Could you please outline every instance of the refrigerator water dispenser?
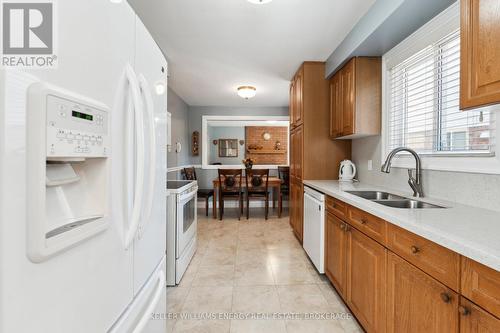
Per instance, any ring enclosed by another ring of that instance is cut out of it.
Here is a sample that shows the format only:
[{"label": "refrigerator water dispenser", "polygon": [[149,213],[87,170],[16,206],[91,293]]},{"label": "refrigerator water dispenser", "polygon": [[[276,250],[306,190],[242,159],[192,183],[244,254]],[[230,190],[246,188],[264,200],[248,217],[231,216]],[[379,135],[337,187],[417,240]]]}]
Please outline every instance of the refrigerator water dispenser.
[{"label": "refrigerator water dispenser", "polygon": [[41,262],[105,230],[108,226],[107,220],[109,169],[109,108],[103,104],[46,83],[34,83],[28,90],[28,109],[27,154],[30,167],[27,186],[28,200],[27,233],[27,256],[34,262]]}]

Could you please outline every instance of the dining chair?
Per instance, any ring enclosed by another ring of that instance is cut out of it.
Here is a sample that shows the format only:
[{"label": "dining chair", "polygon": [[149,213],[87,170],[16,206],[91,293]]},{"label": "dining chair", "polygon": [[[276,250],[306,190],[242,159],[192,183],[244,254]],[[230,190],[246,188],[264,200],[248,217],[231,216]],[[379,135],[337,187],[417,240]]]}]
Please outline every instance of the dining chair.
[{"label": "dining chair", "polygon": [[243,210],[242,176],[243,173],[241,169],[218,169],[218,173],[219,209],[219,216],[221,221],[223,219],[224,209],[224,202],[227,200],[238,201],[239,205],[238,214],[238,220],[240,220]]},{"label": "dining chair", "polygon": [[290,174],[290,168],[287,166],[278,166],[278,175],[281,181],[280,190],[281,194],[280,199],[281,201],[279,207],[280,205],[280,214],[282,213],[283,205],[283,197],[286,196],[289,201],[290,185],[290,180],[289,176]]},{"label": "dining chair", "polygon": [[[198,189],[197,193],[197,197],[204,200],[205,202],[205,206],[206,216],[208,216],[209,208],[209,200],[211,196],[213,202],[214,190],[212,189]],[[188,168],[184,168],[184,177],[186,180],[190,180],[197,181],[197,177],[196,172],[194,167],[190,167]]]},{"label": "dining chair", "polygon": [[268,185],[269,179],[269,169],[251,169],[246,171],[245,177],[246,179],[246,198],[247,202],[246,207],[246,216],[249,220],[249,205],[251,199],[261,200],[265,200],[265,219],[268,220],[269,208],[269,189]]}]

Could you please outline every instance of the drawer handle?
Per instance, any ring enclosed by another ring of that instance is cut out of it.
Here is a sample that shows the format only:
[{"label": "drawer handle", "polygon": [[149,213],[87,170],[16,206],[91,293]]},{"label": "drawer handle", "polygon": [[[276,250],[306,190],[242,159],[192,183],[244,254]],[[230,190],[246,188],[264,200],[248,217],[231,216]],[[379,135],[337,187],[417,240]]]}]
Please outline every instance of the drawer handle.
[{"label": "drawer handle", "polygon": [[459,306],[459,313],[464,316],[470,315],[470,311],[467,307],[463,306]]},{"label": "drawer handle", "polygon": [[414,254],[416,254],[420,252],[420,249],[419,248],[415,246],[411,246],[411,252]]},{"label": "drawer handle", "polygon": [[443,291],[440,295],[442,300],[443,300],[444,303],[450,303],[451,299],[451,297],[448,293],[444,292]]},{"label": "drawer handle", "polygon": [[362,218],[361,221],[362,224],[364,225],[368,223],[368,220],[366,218]]}]

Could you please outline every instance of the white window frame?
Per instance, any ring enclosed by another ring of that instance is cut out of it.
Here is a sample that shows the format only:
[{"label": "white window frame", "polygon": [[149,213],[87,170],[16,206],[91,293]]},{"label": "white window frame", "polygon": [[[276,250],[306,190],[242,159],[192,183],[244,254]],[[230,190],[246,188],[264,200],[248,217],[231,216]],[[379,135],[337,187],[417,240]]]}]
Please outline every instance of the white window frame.
[{"label": "white window frame", "polygon": [[[219,126],[248,126],[250,122],[254,126],[280,126],[287,127],[287,137],[290,138],[290,131],[289,116],[220,116],[216,115],[214,116],[202,116],[202,169],[210,169],[214,170],[219,169],[223,169],[244,168],[243,164],[231,165],[213,165],[209,164],[208,157],[209,146],[208,139],[208,131],[209,123],[218,125]],[[277,169],[279,165],[255,165],[254,168],[259,169]],[[287,151],[287,165],[289,165],[290,159],[290,143],[289,141]]]},{"label": "white window frame", "polygon": [[[398,64],[424,48],[432,42],[444,37],[451,33],[460,27],[460,9],[459,2],[457,1],[399,44],[385,54],[382,58],[382,136],[381,162],[383,163],[390,152],[389,145],[389,123],[390,101],[390,75],[389,71],[394,65]],[[442,156],[430,155],[422,154],[422,168],[429,170],[489,174],[500,174],[500,153],[490,154],[483,156],[474,156],[474,152],[463,154],[446,154]],[[398,168],[415,168],[415,163],[414,158],[410,155],[406,154],[399,154],[393,159],[392,166]],[[496,126],[493,135],[495,142],[500,136],[500,126]],[[500,110],[500,106],[496,105],[488,108],[492,110]],[[498,112],[492,111],[497,119]]]}]

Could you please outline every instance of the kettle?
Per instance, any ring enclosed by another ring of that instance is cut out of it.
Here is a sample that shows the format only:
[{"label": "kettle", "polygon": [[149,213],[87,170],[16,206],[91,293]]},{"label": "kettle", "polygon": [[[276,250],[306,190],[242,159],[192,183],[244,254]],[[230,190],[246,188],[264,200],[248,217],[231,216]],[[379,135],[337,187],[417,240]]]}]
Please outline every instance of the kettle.
[{"label": "kettle", "polygon": [[339,174],[339,180],[342,181],[347,181],[352,182],[356,174],[357,169],[355,165],[352,161],[348,160],[344,160],[340,163]]}]

